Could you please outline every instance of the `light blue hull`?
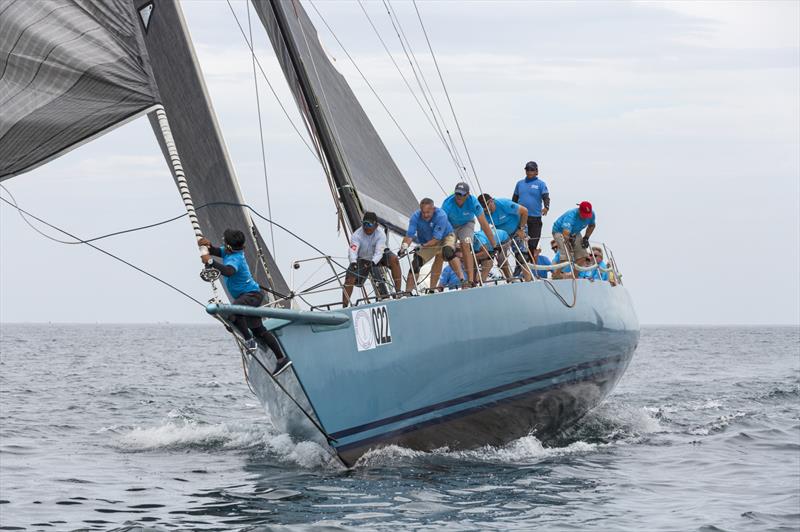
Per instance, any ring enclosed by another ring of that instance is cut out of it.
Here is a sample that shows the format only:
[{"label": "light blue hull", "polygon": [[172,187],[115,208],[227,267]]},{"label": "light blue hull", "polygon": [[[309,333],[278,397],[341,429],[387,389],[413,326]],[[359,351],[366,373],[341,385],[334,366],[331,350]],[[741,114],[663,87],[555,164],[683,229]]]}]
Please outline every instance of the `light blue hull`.
[{"label": "light blue hull", "polygon": [[[576,307],[568,309],[543,282],[506,284],[377,303],[337,312],[351,315],[351,320],[339,325],[286,324],[275,330],[294,368],[279,377],[332,438],[330,444],[344,462],[350,466],[368,449],[394,443],[420,449],[477,447],[485,444],[500,445],[533,431],[544,438],[580,418],[610,392],[627,367],[639,340],[639,325],[625,287],[579,280]],[[276,387],[251,360],[250,375],[256,392],[269,409],[277,426],[299,437],[312,437],[311,425],[281,399]],[[386,317],[376,325],[381,339],[389,342],[359,352],[355,330],[356,312],[385,306]],[[553,281],[553,285],[568,303],[572,301],[572,281]]]}]

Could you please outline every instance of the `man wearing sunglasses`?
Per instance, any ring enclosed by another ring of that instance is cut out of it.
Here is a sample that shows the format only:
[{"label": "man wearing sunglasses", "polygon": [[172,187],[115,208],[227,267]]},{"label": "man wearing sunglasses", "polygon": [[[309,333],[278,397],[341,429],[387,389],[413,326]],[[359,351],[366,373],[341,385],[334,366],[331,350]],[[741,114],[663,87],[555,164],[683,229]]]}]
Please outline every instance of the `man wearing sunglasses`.
[{"label": "man wearing sunglasses", "polygon": [[528,253],[528,238],[527,231],[528,209],[521,205],[509,199],[499,198],[494,198],[487,193],[482,193],[478,199],[486,214],[493,222],[496,229],[505,231],[514,239],[514,251],[517,264],[521,267],[525,280],[531,280],[531,276],[525,265]]},{"label": "man wearing sunglasses", "polygon": [[348,307],[354,286],[362,287],[371,272],[378,293],[386,291],[381,270],[381,266],[390,268],[395,287],[395,292],[400,290],[401,284],[401,270],[398,257],[387,248],[386,234],[379,229],[377,215],[373,212],[365,212],[362,221],[362,226],[354,232],[351,238],[348,254],[350,262],[345,278],[343,290],[343,307]]},{"label": "man wearing sunglasses", "polygon": [[434,201],[428,197],[420,201],[420,208],[410,217],[407,231],[400,248],[400,255],[404,257],[413,241],[421,246],[416,250],[407,279],[407,291],[411,291],[416,288],[416,282],[415,275],[419,273],[423,265],[432,259],[434,260],[430,275],[430,287],[437,286],[443,260],[448,262],[459,278],[464,278],[460,262],[456,257],[456,240],[454,231],[445,211],[435,206]]},{"label": "man wearing sunglasses", "polygon": [[483,209],[476,198],[470,194],[470,186],[464,182],[459,182],[455,187],[454,193],[445,199],[441,208],[447,213],[448,219],[453,227],[456,239],[460,246],[468,279],[473,282],[475,261],[472,252],[472,246],[475,233],[475,221],[476,217],[484,235],[488,235],[490,250],[497,251],[499,243],[493,237],[490,226],[484,214]]},{"label": "man wearing sunglasses", "polygon": [[[555,265],[562,262],[566,262],[566,259],[562,260],[558,245],[554,238],[551,242],[551,249],[554,253],[553,257],[551,260],[551,265]],[[571,274],[571,266],[567,266],[560,270],[552,270],[552,279],[561,279],[567,277],[566,273],[567,274]]]}]

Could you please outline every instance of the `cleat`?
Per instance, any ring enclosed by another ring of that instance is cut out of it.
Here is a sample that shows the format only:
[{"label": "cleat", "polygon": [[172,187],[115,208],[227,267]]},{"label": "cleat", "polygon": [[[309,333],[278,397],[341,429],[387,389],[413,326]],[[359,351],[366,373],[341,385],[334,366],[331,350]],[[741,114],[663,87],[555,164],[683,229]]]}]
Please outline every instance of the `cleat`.
[{"label": "cleat", "polygon": [[289,358],[283,357],[277,361],[275,369],[273,372],[273,376],[276,377],[286,370],[293,363],[287,359]]}]

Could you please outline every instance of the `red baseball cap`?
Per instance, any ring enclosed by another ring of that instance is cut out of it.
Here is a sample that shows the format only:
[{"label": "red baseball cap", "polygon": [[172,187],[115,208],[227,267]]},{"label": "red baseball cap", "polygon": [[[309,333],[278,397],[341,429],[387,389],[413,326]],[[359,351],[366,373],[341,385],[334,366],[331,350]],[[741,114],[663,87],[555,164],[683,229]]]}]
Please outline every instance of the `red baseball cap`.
[{"label": "red baseball cap", "polygon": [[586,201],[582,201],[579,205],[579,214],[581,218],[586,219],[592,217],[592,206],[590,202]]}]

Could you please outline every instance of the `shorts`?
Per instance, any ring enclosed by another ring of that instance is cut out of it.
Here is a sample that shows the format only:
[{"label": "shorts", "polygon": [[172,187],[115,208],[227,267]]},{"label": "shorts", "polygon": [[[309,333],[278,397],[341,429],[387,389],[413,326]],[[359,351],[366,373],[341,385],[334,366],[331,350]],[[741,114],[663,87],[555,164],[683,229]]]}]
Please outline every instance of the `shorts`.
[{"label": "shorts", "polygon": [[568,255],[566,251],[567,243],[562,233],[553,233],[553,240],[557,243],[560,256],[563,263],[571,254],[573,261],[575,261],[584,257],[588,257],[589,253],[588,250],[582,247],[581,242],[582,237],[579,233],[575,239],[575,246],[569,248],[570,254]]},{"label": "shorts", "polygon": [[472,220],[468,222],[454,227],[454,231],[455,237],[457,241],[463,244],[471,244],[473,239],[474,233],[475,222],[476,221]]},{"label": "shorts", "polygon": [[456,250],[456,238],[455,233],[451,233],[447,235],[441,240],[439,245],[430,247],[420,247],[416,252],[416,256],[422,261],[421,264],[424,264],[441,253],[443,248],[448,246]]},{"label": "shorts", "polygon": [[[356,262],[350,264],[346,273],[347,277],[354,277],[355,279],[354,286],[360,287],[363,286],[370,273],[372,273],[374,269],[381,266],[388,267],[390,266],[390,258],[395,255],[387,249],[384,253],[381,259],[377,264],[373,264],[371,260],[367,259],[360,259]],[[376,277],[381,277],[376,273],[375,273]]]}]

